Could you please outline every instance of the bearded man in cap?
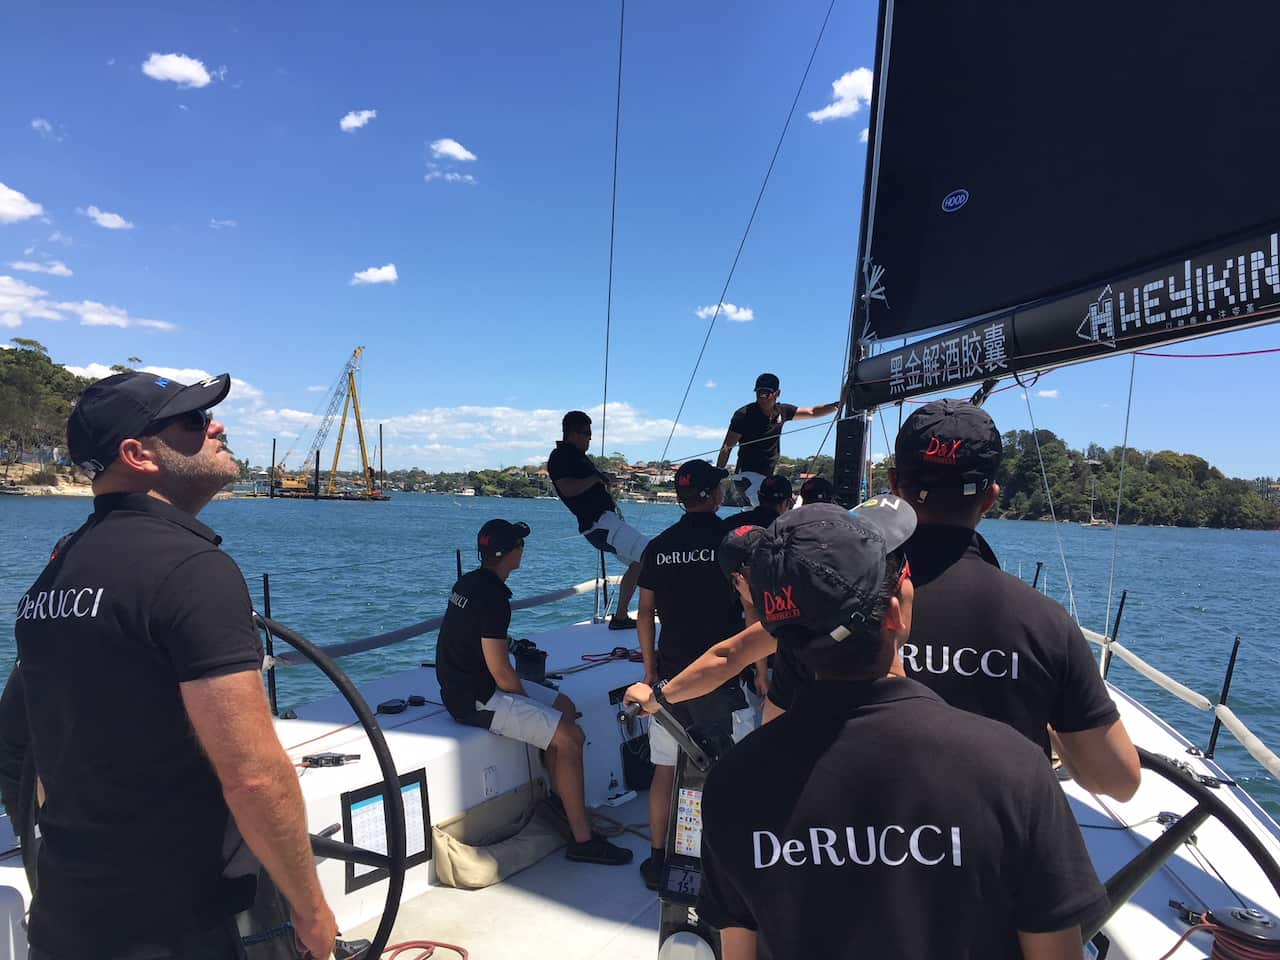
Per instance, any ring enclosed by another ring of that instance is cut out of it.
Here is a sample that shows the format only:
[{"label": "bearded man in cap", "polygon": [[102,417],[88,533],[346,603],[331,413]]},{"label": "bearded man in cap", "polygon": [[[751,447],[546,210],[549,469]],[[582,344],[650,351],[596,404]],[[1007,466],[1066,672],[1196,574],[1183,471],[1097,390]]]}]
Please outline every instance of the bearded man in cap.
[{"label": "bearded man in cap", "polygon": [[[641,560],[638,628],[646,681],[651,686],[678,673],[711,643],[740,631],[742,616],[733,586],[723,575],[716,554],[722,538],[723,522],[715,513],[722,502],[722,483],[728,473],[700,459],[683,463],[675,474],[676,494],[686,513],[678,522],[651,540]],[[656,890],[665,860],[666,837],[678,747],[673,738],[655,722],[649,728],[650,757],[656,768],[649,794],[649,807],[652,853],[641,865],[642,877],[649,888]],[[747,705],[734,677],[697,700],[682,705],[678,714],[682,722],[696,724],[712,736],[732,734],[732,712]],[[661,619],[661,637],[657,636],[655,614]]]},{"label": "bearded man in cap", "polygon": [[780,455],[780,438],[784,423],[794,419],[801,420],[827,416],[838,411],[840,404],[836,402],[807,407],[777,402],[781,393],[779,377],[772,373],[761,373],[755,381],[756,400],[735,410],[716,463],[717,468],[724,468],[735,446],[739,447],[738,459],[734,473],[734,485],[751,506],[757,506],[760,485],[775,472]]},{"label": "bearded man in cap", "polygon": [[576,722],[576,706],[569,697],[546,685],[520,679],[513,665],[507,636],[512,614],[507,578],[520,566],[530,528],[523,523],[492,518],[476,534],[480,566],[461,577],[452,588],[437,642],[436,667],[443,703],[456,721],[545,750],[545,762],[552,781],[554,804],[561,809],[575,839],[566,849],[567,860],[619,866],[632,861],[632,851],[612,844],[592,831],[584,800],[583,746],[586,736]]},{"label": "bearded man in cap", "polygon": [[317,878],[297,772],[277,739],[261,678],[261,650],[244,578],[219,545],[222,539],[195,516],[239,472],[210,409],[225,399],[231,384],[226,374],[188,386],[149,373],[129,372],[97,381],[82,393],[67,423],[68,453],[93,478],[94,510],[86,524],[58,544],[49,564],[18,604],[15,632],[21,665],[0,705],[0,743],[21,743],[29,729],[29,748],[42,792],[38,881],[28,924],[31,957],[243,957],[234,915],[253,904],[258,864],[243,850],[246,843],[290,904],[299,947],[318,959],[331,955],[337,928]]},{"label": "bearded man in cap", "polygon": [[1139,759],[1081,630],[1062,606],[1001,569],[993,550],[975,527],[1000,497],[996,477],[1002,454],[1002,440],[989,413],[972,403],[947,399],[923,405],[904,422],[895,441],[895,466],[889,471],[890,488],[912,504],[921,523],[906,547],[918,590],[914,639],[903,646],[902,655],[908,674],[935,691],[951,704],[1007,723],[1050,754],[1051,740],[1071,774],[1089,790],[1128,801],[1140,783]]},{"label": "bearded man in cap", "polygon": [[817,677],[794,709],[741,742],[710,770],[702,798],[702,882],[697,914],[721,931],[723,960],[888,957],[923,960],[946,956],[1079,960],[1082,923],[1107,904],[1065,795],[1034,746],[1006,725],[947,706],[936,694],[905,676],[899,650],[912,631],[912,572],[902,548],[916,522],[910,506],[894,496],[867,502],[852,516],[837,505],[815,504],[781,517],[751,553],[751,588],[765,628],[805,658]]}]

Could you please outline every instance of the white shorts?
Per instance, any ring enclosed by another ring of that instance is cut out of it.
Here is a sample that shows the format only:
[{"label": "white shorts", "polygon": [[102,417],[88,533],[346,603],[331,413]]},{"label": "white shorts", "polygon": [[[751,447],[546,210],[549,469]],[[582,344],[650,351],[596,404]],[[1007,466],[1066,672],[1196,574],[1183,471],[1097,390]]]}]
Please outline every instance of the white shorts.
[{"label": "white shorts", "polygon": [[[653,764],[664,766],[676,766],[679,754],[679,746],[673,737],[655,719],[649,718],[649,737],[650,759]],[[752,714],[751,702],[749,698],[747,707],[733,712],[731,738],[734,743],[739,742],[757,727]]]},{"label": "white shorts", "polygon": [[752,507],[759,506],[758,494],[761,485],[766,477],[762,474],[748,471],[735,473],[733,481],[738,491],[745,497]]},{"label": "white shorts", "polygon": [[544,749],[549,745],[564,714],[553,705],[560,692],[549,687],[524,680],[524,686],[528,696],[522,696],[497,689],[485,704],[477,701],[476,710],[492,711],[493,717],[488,729],[492,733]]},{"label": "white shorts", "polygon": [[614,553],[627,564],[639,563],[650,539],[625,522],[616,511],[605,511],[583,535],[594,547]]}]

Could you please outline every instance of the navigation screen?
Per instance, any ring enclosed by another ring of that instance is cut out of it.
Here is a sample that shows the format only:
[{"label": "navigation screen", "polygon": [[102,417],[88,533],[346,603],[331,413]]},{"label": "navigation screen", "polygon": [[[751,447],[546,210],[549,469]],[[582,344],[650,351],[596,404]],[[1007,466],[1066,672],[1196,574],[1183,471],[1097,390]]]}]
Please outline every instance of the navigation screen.
[{"label": "navigation screen", "polygon": [[700,889],[701,874],[699,870],[682,868],[678,866],[669,865],[664,879],[664,891],[670,894],[688,898],[696,898]]}]

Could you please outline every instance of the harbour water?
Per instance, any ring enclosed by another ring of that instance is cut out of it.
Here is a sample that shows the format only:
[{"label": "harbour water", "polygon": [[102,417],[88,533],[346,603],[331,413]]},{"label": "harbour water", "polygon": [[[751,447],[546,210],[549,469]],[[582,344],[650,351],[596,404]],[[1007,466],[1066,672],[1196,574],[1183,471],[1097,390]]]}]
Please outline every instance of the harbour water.
[{"label": "harbour water", "polygon": [[[574,519],[558,501],[401,494],[388,503],[228,500],[212,503],[200,517],[224,537],[224,549],[238,562],[260,609],[263,573],[271,575],[272,615],[321,645],[373,635],[441,614],[456,571],[455,549],[462,549],[464,568],[475,565],[475,530],[491,516],[525,521],[532,529],[523,564],[509,582],[516,598],[550,591],[594,577],[599,557],[578,536]],[[1280,588],[1280,534],[1243,531],[1124,527],[1119,529],[1112,618],[1122,590],[1129,591],[1120,639],[1154,665],[1216,702],[1234,637],[1244,638],[1230,694],[1231,708],[1271,747],[1280,752],[1280,703],[1274,693],[1280,672],[1280,626],[1275,615]],[[1031,581],[1038,560],[1045,562],[1040,584],[1057,600],[1067,603],[1067,582],[1057,540],[1061,538],[1079,617],[1084,626],[1104,631],[1114,532],[1064,524],[987,520],[980,527],[1008,571]],[[91,510],[90,500],[53,497],[0,497],[0,609],[11,610],[40,571],[57,537],[76,528]],[[1204,748],[1213,718],[1182,703],[1116,661],[1109,677]],[[433,659],[433,634],[346,659],[341,664],[357,680],[393,673]],[[1224,732],[1216,752],[1219,762],[1280,820],[1280,787]],[[531,636],[552,625],[591,616],[591,594],[513,614],[512,636]],[[327,683],[313,668],[302,666],[278,670],[281,708],[329,694]],[[659,532],[680,516],[675,505],[624,503],[627,519],[647,534]],[[15,658],[12,630],[0,634],[0,667],[6,676]],[[618,644],[636,646],[635,634],[619,633]],[[611,560],[610,574],[623,568]]]}]

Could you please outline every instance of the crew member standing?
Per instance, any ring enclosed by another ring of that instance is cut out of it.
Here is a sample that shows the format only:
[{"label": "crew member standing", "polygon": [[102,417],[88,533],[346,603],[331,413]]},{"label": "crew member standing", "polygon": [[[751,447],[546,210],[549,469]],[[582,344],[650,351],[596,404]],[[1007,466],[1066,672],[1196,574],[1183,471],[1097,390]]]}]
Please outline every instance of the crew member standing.
[{"label": "crew member standing", "polygon": [[630,863],[633,852],[612,844],[592,832],[584,798],[583,747],[585,735],[576,722],[576,705],[565,695],[546,685],[520,679],[512,664],[507,636],[512,613],[507,578],[520,566],[526,537],[531,533],[528,525],[492,518],[477,533],[477,549],[482,565],[461,577],[452,587],[436,650],[436,669],[443,701],[455,721],[543,749],[555,794],[575,839],[566,849],[567,860],[612,865]]},{"label": "crew member standing", "polygon": [[783,646],[796,646],[818,676],[796,708],[741,742],[711,769],[702,798],[702,886],[697,908],[700,918],[721,929],[723,960],[891,957],[912,960],[957,957],[1059,960],[1081,956],[1081,924],[1107,903],[1063,791],[1033,745],[1005,725],[948,706],[927,688],[905,677],[897,651],[911,630],[913,588],[901,547],[915,522],[910,506],[893,496],[852,516],[836,505],[812,505],[781,518],[752,555],[751,586],[764,623]]},{"label": "crew member standing", "polygon": [[921,523],[906,547],[918,591],[914,640],[904,645],[902,655],[908,674],[939,694],[952,705],[1008,723],[1049,754],[1052,731],[1062,760],[1076,779],[1086,788],[1127,801],[1139,786],[1139,760],[1080,628],[1060,605],[1001,569],[992,549],[975,528],[1000,495],[995,479],[1002,455],[1002,440],[989,414],[969,402],[942,400],[918,408],[903,424],[895,441],[895,465],[889,476],[891,488],[914,505]]},{"label": "crew member standing", "polygon": [[775,472],[780,455],[780,436],[785,423],[793,419],[803,420],[834,414],[839,408],[838,402],[803,408],[777,401],[781,391],[779,378],[773,373],[761,373],[755,383],[756,401],[736,409],[733,415],[716,463],[716,467],[725,468],[734,446],[740,447],[734,474],[734,485],[753,507],[759,503],[757,496],[760,484]]},{"label": "crew member standing", "polygon": [[297,772],[276,735],[259,671],[262,656],[244,578],[220,547],[220,537],[195,517],[217,492],[239,475],[211,410],[230,390],[226,374],[189,386],[146,373],[124,373],[96,382],[82,393],[66,425],[69,456],[93,476],[94,513],[66,542],[17,605],[15,633],[22,668],[12,676],[26,687],[0,699],[0,742],[19,745],[29,724],[29,746],[45,799],[40,810],[39,885],[29,915],[31,957],[204,958],[244,956],[233,916],[253,904],[258,863],[244,857],[246,842],[292,907],[294,932],[303,948],[319,959],[332,954],[337,928],[317,878]]},{"label": "crew member standing", "polygon": [[549,457],[547,469],[559,497],[577,518],[580,533],[596,549],[612,553],[629,565],[619,587],[617,608],[609,623],[609,629],[627,629],[636,627],[636,621],[629,617],[628,610],[636,586],[641,556],[650,539],[624,521],[608,489],[611,478],[599,470],[587,455],[592,436],[592,419],[584,411],[569,411],[562,419],[563,440],[557,442]]},{"label": "crew member standing", "polygon": [[[715,513],[722,502],[721,484],[728,473],[700,459],[683,463],[674,476],[677,495],[686,513],[678,522],[654,538],[645,550],[640,577],[639,637],[644,663],[646,684],[674,676],[702,652],[710,641],[722,639],[741,629],[742,617],[733,586],[724,577],[717,559],[724,523]],[[665,859],[665,848],[675,766],[678,756],[678,745],[657,723],[649,727],[650,756],[656,768],[649,794],[649,807],[652,853],[641,865],[642,878],[651,889],[657,889]],[[680,720],[715,735],[732,735],[732,712],[747,705],[734,677],[706,696],[680,705],[676,712]],[[661,620],[661,637],[655,634],[655,612]]]}]

